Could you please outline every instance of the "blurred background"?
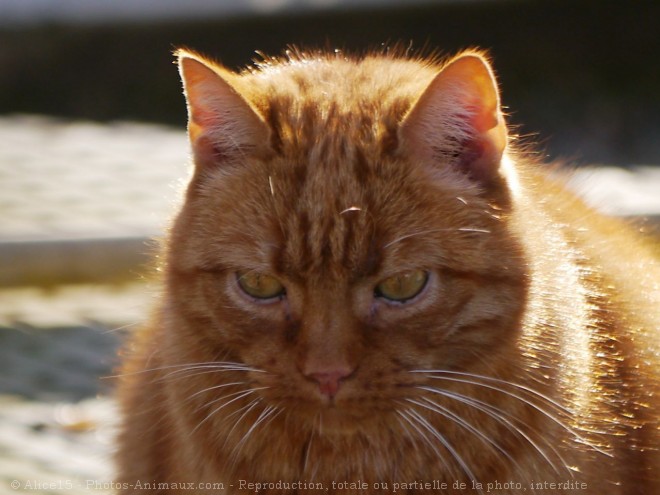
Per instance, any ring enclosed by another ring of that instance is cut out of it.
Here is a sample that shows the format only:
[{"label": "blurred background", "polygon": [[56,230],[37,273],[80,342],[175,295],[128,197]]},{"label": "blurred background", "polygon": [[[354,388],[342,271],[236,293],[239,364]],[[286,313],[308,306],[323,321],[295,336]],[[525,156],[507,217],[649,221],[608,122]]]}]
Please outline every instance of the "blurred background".
[{"label": "blurred background", "polygon": [[463,48],[478,46],[490,50],[504,91],[502,96],[522,134],[541,134],[545,149],[552,157],[567,156],[588,163],[652,163],[660,154],[660,143],[655,138],[660,130],[660,99],[658,95],[660,39],[657,29],[660,7],[657,1],[563,0],[548,1],[486,0],[195,0],[183,2],[176,0],[1,0],[0,5],[0,63],[0,108],[3,113],[34,113],[104,121],[132,119],[181,126],[186,119],[171,55],[173,48],[186,45],[218,59],[231,68],[244,68],[255,56],[255,51],[279,55],[290,45],[361,51],[399,43],[416,51],[436,50],[449,55]]},{"label": "blurred background", "polygon": [[280,55],[290,46],[336,49],[357,53],[400,45],[414,52],[452,54],[475,45],[490,50],[513,126],[548,159],[564,159],[581,166],[573,183],[592,203],[608,213],[650,219],[649,229],[656,225],[660,209],[660,71],[659,1],[561,0],[173,0],[0,0],[0,494],[14,487],[34,493],[105,493],[112,475],[109,463],[115,414],[111,393],[117,349],[123,335],[144,320],[156,290],[149,280],[157,239],[170,218],[189,170],[185,132],[186,114],[172,51],[179,46],[194,48],[237,70],[247,66],[260,53]]}]

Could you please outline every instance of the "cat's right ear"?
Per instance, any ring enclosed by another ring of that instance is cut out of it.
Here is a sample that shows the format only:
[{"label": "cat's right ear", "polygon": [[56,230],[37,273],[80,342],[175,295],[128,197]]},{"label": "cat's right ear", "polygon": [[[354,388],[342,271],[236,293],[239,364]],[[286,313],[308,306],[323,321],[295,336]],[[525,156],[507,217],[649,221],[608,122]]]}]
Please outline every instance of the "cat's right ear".
[{"label": "cat's right ear", "polygon": [[269,141],[269,130],[257,111],[239,92],[230,82],[234,74],[193,53],[179,49],[176,54],[188,108],[188,133],[197,167],[216,166],[234,162],[249,154],[258,155],[265,152],[266,145]]},{"label": "cat's right ear", "polygon": [[433,80],[403,120],[400,129],[400,135],[408,153],[423,162],[447,165],[464,174],[472,180],[486,187],[497,181],[500,171],[500,165],[507,143],[507,131],[500,105],[498,88],[490,64],[480,52],[470,52],[458,56],[448,63]]}]

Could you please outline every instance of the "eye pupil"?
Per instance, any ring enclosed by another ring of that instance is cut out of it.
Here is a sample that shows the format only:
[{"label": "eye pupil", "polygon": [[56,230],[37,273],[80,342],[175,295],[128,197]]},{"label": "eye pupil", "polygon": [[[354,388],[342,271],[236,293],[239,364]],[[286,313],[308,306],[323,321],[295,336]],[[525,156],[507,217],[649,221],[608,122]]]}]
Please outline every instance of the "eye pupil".
[{"label": "eye pupil", "polygon": [[237,282],[240,288],[247,294],[257,299],[271,299],[277,297],[283,297],[286,292],[282,283],[276,278],[270,275],[253,271],[237,272]]},{"label": "eye pupil", "polygon": [[383,298],[391,301],[404,302],[417,296],[425,287],[428,280],[428,272],[421,270],[411,270],[397,274],[382,281],[375,287],[374,294],[377,297]]}]

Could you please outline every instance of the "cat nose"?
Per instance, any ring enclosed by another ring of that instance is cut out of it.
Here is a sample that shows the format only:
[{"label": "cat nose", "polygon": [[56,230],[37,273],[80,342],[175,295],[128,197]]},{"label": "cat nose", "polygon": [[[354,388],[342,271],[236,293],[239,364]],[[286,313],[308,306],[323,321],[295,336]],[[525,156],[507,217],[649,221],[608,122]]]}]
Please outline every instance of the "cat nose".
[{"label": "cat nose", "polygon": [[352,374],[353,370],[346,368],[339,368],[327,371],[310,373],[308,376],[317,382],[321,393],[330,399],[334,398],[338,392],[341,385],[342,381]]}]

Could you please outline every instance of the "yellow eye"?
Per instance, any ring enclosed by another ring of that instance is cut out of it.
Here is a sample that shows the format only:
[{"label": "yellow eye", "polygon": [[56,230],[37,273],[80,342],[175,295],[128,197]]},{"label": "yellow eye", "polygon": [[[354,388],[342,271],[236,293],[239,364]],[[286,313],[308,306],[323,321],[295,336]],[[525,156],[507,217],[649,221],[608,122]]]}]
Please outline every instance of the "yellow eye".
[{"label": "yellow eye", "polygon": [[419,294],[425,286],[428,280],[428,272],[421,270],[411,270],[394,275],[384,280],[377,285],[375,289],[375,293],[376,297],[381,297],[392,301],[403,302],[413,298]]},{"label": "yellow eye", "polygon": [[241,289],[247,294],[258,299],[269,299],[285,295],[285,289],[281,282],[273,276],[253,271],[237,272],[237,281]]}]

